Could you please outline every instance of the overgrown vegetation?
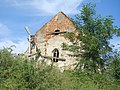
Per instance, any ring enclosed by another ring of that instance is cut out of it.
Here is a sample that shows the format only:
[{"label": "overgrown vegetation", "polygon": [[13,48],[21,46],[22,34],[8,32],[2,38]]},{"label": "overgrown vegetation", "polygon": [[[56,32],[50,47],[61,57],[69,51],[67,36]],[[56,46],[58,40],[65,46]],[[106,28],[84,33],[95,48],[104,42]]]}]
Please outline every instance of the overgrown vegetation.
[{"label": "overgrown vegetation", "polygon": [[[0,90],[119,90],[120,88],[120,79],[118,74],[120,65],[120,61],[118,65],[118,62],[116,63],[118,66],[115,68],[114,66],[113,70],[108,71],[108,73],[100,74],[93,74],[89,75],[79,70],[71,71],[65,71],[62,73],[55,69],[50,66],[46,66],[45,64],[40,65],[36,64],[36,62],[31,60],[31,61],[21,57],[15,57],[6,49],[2,49],[4,50],[0,50]],[[116,76],[115,78],[113,77]]]},{"label": "overgrown vegetation", "polygon": [[76,16],[74,20],[77,27],[77,32],[76,34],[72,33],[68,33],[67,35],[73,43],[73,45],[68,45],[64,43],[63,45],[63,49],[71,51],[75,54],[77,54],[76,56],[78,61],[79,61],[78,67],[73,71],[65,71],[61,73],[58,69],[57,71],[53,66],[47,66],[44,64],[40,64],[33,60],[28,60],[19,56],[13,56],[11,53],[12,49],[4,49],[0,50],[0,90],[120,90],[120,52],[118,51],[112,50],[112,48],[109,44],[109,40],[112,39],[113,35],[118,35],[118,37],[120,33],[119,28],[113,26],[113,19],[109,16],[103,18],[103,17],[96,15],[95,10],[95,6],[91,4],[85,4],[87,5],[83,5],[83,9],[81,10],[81,14]]}]

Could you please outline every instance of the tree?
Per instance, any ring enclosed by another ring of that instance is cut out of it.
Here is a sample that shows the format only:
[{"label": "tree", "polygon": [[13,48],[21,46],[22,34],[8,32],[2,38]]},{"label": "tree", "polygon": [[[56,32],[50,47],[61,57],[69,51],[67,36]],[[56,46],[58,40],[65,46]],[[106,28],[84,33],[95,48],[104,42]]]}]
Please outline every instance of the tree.
[{"label": "tree", "polygon": [[[84,71],[87,71],[87,73],[99,73],[104,71],[106,66],[105,67],[106,62],[110,56],[109,53],[110,52],[112,52],[112,48],[109,41],[113,38],[113,35],[118,35],[119,37],[120,29],[112,24],[114,19],[110,15],[105,17],[100,16],[102,15],[97,15],[95,10],[95,6],[97,5],[90,3],[86,3],[88,4],[84,4],[83,6],[80,14],[77,14],[73,20],[76,26],[77,32],[78,35],[77,35],[73,33],[72,34],[76,38],[71,39],[71,33],[69,33],[66,35],[69,39],[70,37],[71,42],[73,42],[73,44],[69,46],[64,44],[63,43],[63,47],[68,46],[66,49],[71,51],[75,53],[77,52],[78,56],[77,60],[79,60],[79,64],[80,68],[83,67]],[[84,49],[84,53],[83,51]],[[81,49],[83,50],[80,50]]]},{"label": "tree", "polygon": [[109,67],[110,71],[109,69],[111,75],[114,79],[119,80],[120,83],[120,51],[117,50],[117,51],[112,52],[112,55],[109,60],[110,60],[109,63]]}]

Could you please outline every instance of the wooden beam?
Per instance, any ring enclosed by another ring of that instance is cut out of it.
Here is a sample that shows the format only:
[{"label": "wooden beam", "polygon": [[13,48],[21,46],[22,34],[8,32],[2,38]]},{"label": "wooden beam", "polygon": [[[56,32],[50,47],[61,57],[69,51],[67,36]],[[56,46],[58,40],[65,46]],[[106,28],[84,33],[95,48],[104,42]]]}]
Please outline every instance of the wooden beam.
[{"label": "wooden beam", "polygon": [[61,31],[63,32],[53,32],[46,34],[48,35],[52,35],[59,34],[68,33],[65,31]]},{"label": "wooden beam", "polygon": [[28,57],[30,57],[36,55],[38,53],[36,53],[28,55]]},{"label": "wooden beam", "polygon": [[[62,58],[53,57],[49,56],[45,56],[40,54],[41,57],[44,58],[52,60],[54,59],[58,59],[58,61],[66,61],[66,59]],[[36,54],[28,55],[28,57],[30,57],[36,55],[38,53],[34,53]]]},{"label": "wooden beam", "polygon": [[66,59],[62,58],[53,57],[49,56],[41,56],[41,57],[53,60],[54,59],[58,59],[58,61],[66,61]]},{"label": "wooden beam", "polygon": [[82,53],[77,53],[79,54],[66,54],[69,56],[77,57],[82,55]]}]

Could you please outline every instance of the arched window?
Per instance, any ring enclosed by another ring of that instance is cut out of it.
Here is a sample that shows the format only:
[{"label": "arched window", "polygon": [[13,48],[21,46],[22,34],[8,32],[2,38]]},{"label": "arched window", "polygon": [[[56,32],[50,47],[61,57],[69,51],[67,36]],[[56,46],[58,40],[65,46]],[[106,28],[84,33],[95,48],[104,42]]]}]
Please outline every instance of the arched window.
[{"label": "arched window", "polygon": [[53,54],[53,58],[54,56],[53,61],[54,62],[58,62],[59,55],[59,51],[56,47],[52,52]]}]

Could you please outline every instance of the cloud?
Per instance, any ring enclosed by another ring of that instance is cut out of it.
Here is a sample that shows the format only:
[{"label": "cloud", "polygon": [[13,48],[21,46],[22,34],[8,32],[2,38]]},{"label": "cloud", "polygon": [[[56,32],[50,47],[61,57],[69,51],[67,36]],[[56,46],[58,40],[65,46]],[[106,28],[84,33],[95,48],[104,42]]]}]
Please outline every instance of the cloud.
[{"label": "cloud", "polygon": [[0,49],[3,49],[3,47],[7,48],[13,45],[17,46],[15,47],[17,48],[13,48],[13,53],[21,53],[25,52],[26,48],[27,50],[28,45],[27,42],[28,44],[27,39],[25,36],[21,38],[20,37],[14,38],[15,34],[14,36],[14,33],[11,32],[14,32],[10,29],[9,28],[7,25],[0,23]]},{"label": "cloud", "polygon": [[112,37],[114,38],[110,40],[110,44],[116,46],[112,49],[118,49],[120,52],[120,37],[114,36]]},{"label": "cloud", "polygon": [[[40,15],[44,15],[55,14],[60,11],[62,11],[66,13],[67,14],[74,14],[78,12],[80,10],[77,10],[77,7],[85,0],[11,0],[13,1],[9,1],[9,4],[10,2],[12,6],[24,9],[32,10],[36,10],[33,12],[37,11],[35,12],[38,13]],[[8,0],[6,1],[8,2]]]},{"label": "cloud", "polygon": [[[62,11],[66,14],[74,14],[78,12],[77,7],[78,9],[78,6],[84,1],[82,0],[5,0],[1,1],[2,5],[0,7],[5,8],[9,8],[13,10],[11,12],[15,10],[16,12],[16,10],[22,14],[20,15],[27,15],[25,14],[30,15],[35,15],[44,16],[53,15],[60,11]],[[20,36],[19,37],[17,33],[16,35],[16,31],[14,31],[14,28],[11,28],[9,27],[5,24],[0,22],[0,48],[7,47],[11,47],[9,46],[15,45],[16,47],[17,48],[13,48],[15,54],[16,53],[22,53],[27,49],[28,45],[27,42],[28,44],[26,37],[23,36],[25,35],[19,33]],[[26,13],[27,12],[29,13]]]},{"label": "cloud", "polygon": [[10,30],[7,26],[7,25],[0,23],[0,35],[1,37],[6,36],[8,36],[9,35],[11,31]]},{"label": "cloud", "polygon": [[5,46],[5,48],[9,48],[10,46],[14,45],[16,46],[11,49],[13,49],[13,53],[18,53],[16,54],[20,53],[24,53],[27,49],[28,45],[27,43],[29,43],[25,40],[19,40],[16,42],[11,41],[13,40],[0,40],[0,49],[3,49]]}]

